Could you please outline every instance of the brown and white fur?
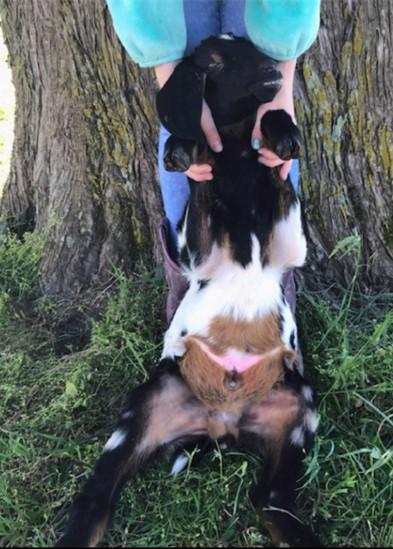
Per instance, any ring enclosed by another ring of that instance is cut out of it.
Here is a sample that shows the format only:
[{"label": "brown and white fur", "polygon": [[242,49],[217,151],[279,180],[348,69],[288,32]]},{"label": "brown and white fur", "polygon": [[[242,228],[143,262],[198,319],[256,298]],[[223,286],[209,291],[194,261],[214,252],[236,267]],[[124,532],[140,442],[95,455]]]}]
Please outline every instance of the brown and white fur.
[{"label": "brown and white fur", "polygon": [[[300,202],[289,180],[281,182],[276,172],[261,165],[249,143],[256,108],[262,101],[271,101],[280,86],[280,76],[274,61],[265,57],[244,39],[223,37],[205,40],[192,56],[181,63],[157,99],[160,118],[172,133],[166,149],[166,166],[171,169],[183,170],[203,157],[213,163],[214,181],[203,183],[190,182],[191,196],[179,228],[178,243],[179,260],[190,285],[165,335],[161,360],[148,381],[135,389],[116,429],[106,444],[92,476],[74,503],[66,530],[59,542],[60,546],[93,546],[100,540],[106,528],[119,492],[125,481],[154,455],[212,441],[228,441],[263,452],[266,464],[252,498],[275,543],[285,542],[297,546],[316,546],[318,542],[312,532],[295,514],[294,505],[296,483],[300,475],[304,451],[309,451],[318,422],[313,389],[303,377],[295,318],[283,291],[283,276],[289,270],[302,265],[306,256],[306,242],[302,226]],[[296,156],[299,144],[298,131],[285,112],[275,110],[262,120],[262,130],[271,147],[283,157]],[[223,153],[216,154],[209,150],[199,127],[202,97],[209,102],[223,141]],[[172,469],[177,473],[184,462],[182,454]]]}]

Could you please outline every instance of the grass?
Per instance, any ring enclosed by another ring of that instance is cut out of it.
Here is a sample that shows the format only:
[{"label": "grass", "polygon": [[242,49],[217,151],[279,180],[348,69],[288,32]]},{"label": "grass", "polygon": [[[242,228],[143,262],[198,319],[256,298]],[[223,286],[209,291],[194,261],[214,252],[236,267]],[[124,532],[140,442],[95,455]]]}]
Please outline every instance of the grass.
[{"label": "grass", "polygon": [[[159,356],[163,328],[160,319],[163,284],[153,274],[142,273],[129,280],[117,272],[117,287],[101,319],[93,322],[90,341],[84,348],[57,345],[56,317],[62,314],[55,305],[39,298],[38,277],[39,240],[30,235],[23,243],[5,236],[0,244],[0,339],[0,507],[0,545],[5,546],[47,546],[53,544],[64,524],[67,506],[91,470],[123,406],[128,391],[143,380]],[[392,404],[393,316],[391,294],[365,296],[348,290],[338,299],[330,294],[303,292],[298,306],[307,372],[319,393],[320,428],[314,449],[306,461],[306,470],[298,497],[301,515],[312,522],[327,545],[373,547],[393,545],[393,465],[392,457],[393,409]],[[113,527],[104,540],[110,546],[261,546],[269,544],[247,495],[261,465],[260,457],[231,449],[222,453],[217,450],[175,479],[169,478],[169,463],[156,463],[127,485],[118,507]],[[32,301],[29,315],[20,315],[19,302]]]},{"label": "grass", "polygon": [[[131,388],[142,381],[159,356],[163,327],[160,321],[162,283],[148,272],[130,279],[117,272],[117,291],[111,299],[102,318],[93,322],[88,345],[80,345],[73,337],[83,328],[84,308],[80,303],[78,322],[67,321],[67,307],[56,305],[40,297],[39,270],[42,243],[33,235],[26,235],[24,242],[7,235],[0,239],[0,546],[51,546],[65,523],[67,506],[91,470]],[[302,516],[313,523],[326,545],[366,547],[393,546],[393,435],[392,365],[393,361],[393,315],[391,294],[361,295],[352,287],[338,294],[305,292],[300,297],[298,308],[307,373],[319,393],[320,428],[314,449],[306,461],[306,470],[299,493],[299,503]],[[222,453],[217,450],[175,479],[170,478],[168,463],[151,465],[144,474],[127,485],[118,508],[113,527],[104,540],[110,546],[261,546],[270,544],[247,497],[261,464],[259,456],[244,454],[233,449]],[[0,36],[0,196],[8,171],[12,139],[13,93],[9,70],[5,63],[6,53]],[[340,244],[335,253],[356,249],[354,240]]]}]

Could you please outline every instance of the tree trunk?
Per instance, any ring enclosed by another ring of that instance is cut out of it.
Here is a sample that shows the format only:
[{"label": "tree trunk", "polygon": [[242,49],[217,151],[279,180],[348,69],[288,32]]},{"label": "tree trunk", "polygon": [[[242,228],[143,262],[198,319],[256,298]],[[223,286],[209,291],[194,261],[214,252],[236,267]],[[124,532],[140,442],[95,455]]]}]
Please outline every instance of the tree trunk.
[{"label": "tree trunk", "polygon": [[[153,106],[154,85],[149,71],[139,69],[128,57],[116,38],[104,0],[0,0],[2,24],[9,51],[17,97],[14,151],[10,176],[3,197],[0,213],[18,223],[22,230],[30,225],[45,235],[46,246],[42,269],[44,286],[49,293],[73,294],[104,280],[113,266],[120,266],[130,272],[136,258],[158,259],[159,253],[155,230],[162,212],[157,182],[155,149],[157,122]],[[392,122],[392,23],[388,0],[369,0],[365,2],[327,0],[322,2],[322,22],[318,40],[299,63],[297,117],[306,142],[302,165],[302,183],[310,236],[309,266],[326,279],[348,281],[354,273],[355,254],[328,258],[338,241],[350,235],[362,236],[362,280],[367,284],[385,284],[392,280],[393,268],[392,173],[393,169]]]},{"label": "tree trunk", "polygon": [[106,279],[114,266],[120,266],[129,272],[136,258],[150,259],[159,257],[155,232],[161,213],[161,203],[157,183],[155,146],[157,123],[153,105],[154,85],[149,71],[141,71],[128,57],[118,41],[104,0],[0,0],[2,25],[9,53],[16,93],[15,139],[11,169],[1,204],[1,214],[18,225],[22,231],[29,226],[43,233],[46,242],[42,267],[42,278],[46,292],[63,295],[74,294]]},{"label": "tree trunk", "polygon": [[389,0],[377,0],[336,2],[329,0],[322,2],[322,15],[318,41],[304,57],[298,71],[299,91],[297,109],[298,122],[305,139],[305,154],[302,166],[302,184],[310,233],[310,265],[316,273],[321,273],[329,280],[341,279],[347,283],[353,274],[357,254],[339,255],[329,259],[329,255],[339,240],[350,235],[359,235],[363,244],[360,259],[362,281],[368,285],[393,285],[393,221],[392,214],[393,192],[393,120],[392,109],[393,86],[392,33],[393,19]]}]

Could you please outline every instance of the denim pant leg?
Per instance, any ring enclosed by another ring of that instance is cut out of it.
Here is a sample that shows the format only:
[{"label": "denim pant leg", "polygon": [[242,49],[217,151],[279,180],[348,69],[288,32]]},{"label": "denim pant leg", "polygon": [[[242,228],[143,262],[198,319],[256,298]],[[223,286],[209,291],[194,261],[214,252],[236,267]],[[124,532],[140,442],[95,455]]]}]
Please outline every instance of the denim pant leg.
[{"label": "denim pant leg", "polygon": [[296,159],[292,161],[292,164],[291,169],[289,173],[290,179],[293,187],[296,192],[299,193],[300,188],[299,179],[300,172],[299,165],[299,160]]},{"label": "denim pant leg", "polygon": [[159,135],[159,144],[158,156],[160,184],[165,214],[169,222],[170,232],[172,243],[177,242],[176,229],[177,225],[183,214],[185,206],[189,196],[189,186],[186,174],[175,172],[169,172],[164,168],[163,159],[163,154],[165,143],[171,134],[161,125]]},{"label": "denim pant leg", "polygon": [[220,16],[221,22],[221,33],[231,33],[239,37],[249,38],[245,26],[245,0],[222,0],[220,4],[221,8],[221,12]]},{"label": "denim pant leg", "polygon": [[[169,221],[172,242],[176,242],[176,227],[182,216],[187,201],[189,196],[189,187],[187,178],[184,174],[169,172],[165,170],[163,163],[163,152],[165,143],[169,136],[167,130],[161,126],[159,137],[159,151],[158,155],[159,163],[159,173],[161,190],[165,213]],[[202,40],[212,35],[216,35],[220,33],[220,3],[216,0],[184,0],[184,11],[187,33],[187,42],[185,55],[191,53]]]}]

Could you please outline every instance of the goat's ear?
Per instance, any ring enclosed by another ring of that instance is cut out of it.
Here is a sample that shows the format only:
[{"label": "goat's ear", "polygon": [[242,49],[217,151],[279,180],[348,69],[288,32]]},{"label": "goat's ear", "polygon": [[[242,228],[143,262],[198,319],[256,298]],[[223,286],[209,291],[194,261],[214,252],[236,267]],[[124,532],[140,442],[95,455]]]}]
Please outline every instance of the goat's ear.
[{"label": "goat's ear", "polygon": [[200,126],[203,99],[205,88],[206,75],[187,58],[177,66],[171,76],[158,94],[156,102],[158,114],[161,122],[164,126],[172,135],[185,139],[193,140],[201,144],[205,144],[205,136]]},{"label": "goat's ear", "polygon": [[282,82],[282,74],[273,64],[259,69],[257,73],[259,79],[247,85],[247,90],[253,94],[262,103],[272,101],[279,90],[280,90]]}]

